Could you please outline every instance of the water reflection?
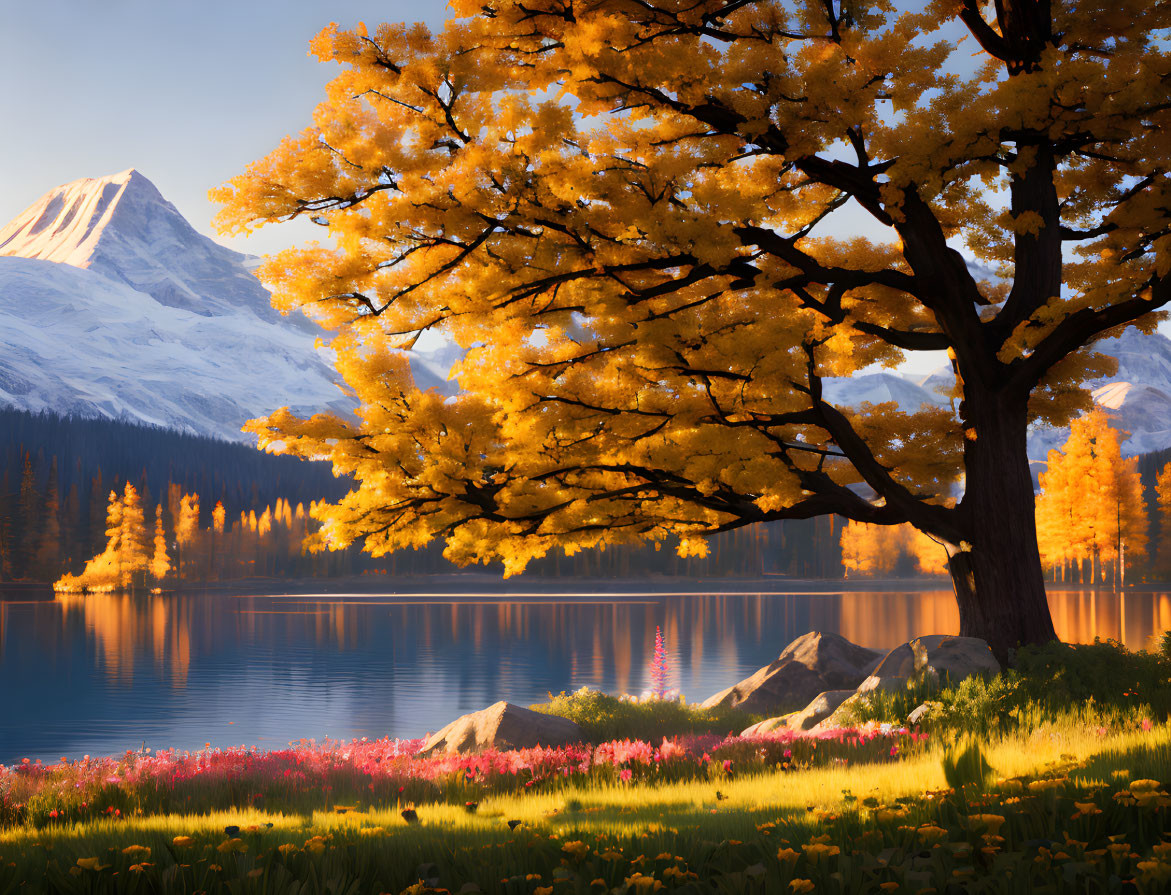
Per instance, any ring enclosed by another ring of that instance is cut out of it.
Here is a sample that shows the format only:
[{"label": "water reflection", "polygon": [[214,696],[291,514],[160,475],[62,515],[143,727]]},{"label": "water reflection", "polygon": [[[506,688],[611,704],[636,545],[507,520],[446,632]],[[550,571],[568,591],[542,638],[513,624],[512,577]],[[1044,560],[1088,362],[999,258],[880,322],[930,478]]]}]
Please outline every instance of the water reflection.
[{"label": "water reflection", "polygon": [[[115,595],[36,599],[0,594],[0,761],[122,751],[140,746],[196,748],[206,743],[278,745],[299,737],[414,736],[435,729],[458,714],[503,698],[526,705],[552,692],[588,685],[616,693],[643,690],[655,626],[661,626],[672,654],[673,681],[691,701],[701,699],[770,661],[787,642],[810,629],[831,630],[871,647],[890,648],[916,634],[956,632],[959,618],[949,589],[905,592],[827,591],[754,594],[518,595],[257,595],[189,594],[146,597]],[[1116,639],[1137,649],[1171,626],[1171,594],[1052,591],[1049,598],[1057,631],[1064,640]]]}]

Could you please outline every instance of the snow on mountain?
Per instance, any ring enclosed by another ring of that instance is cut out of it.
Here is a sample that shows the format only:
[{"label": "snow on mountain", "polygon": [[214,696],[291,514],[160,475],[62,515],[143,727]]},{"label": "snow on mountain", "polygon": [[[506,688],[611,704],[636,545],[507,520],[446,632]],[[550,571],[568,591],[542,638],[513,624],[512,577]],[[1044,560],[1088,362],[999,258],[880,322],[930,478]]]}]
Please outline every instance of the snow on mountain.
[{"label": "snow on mountain", "polygon": [[241,424],[286,405],[303,414],[332,410],[346,413],[354,404],[335,384],[336,374],[313,345],[317,329],[307,321],[272,310],[267,292],[248,270],[254,260],[201,236],[143,175],[131,170],[107,178],[79,180],[52,190],[0,231],[0,403],[27,409],[134,420],[242,441]]},{"label": "snow on mountain", "polygon": [[[1096,352],[1114,357],[1119,363],[1115,375],[1087,382],[1095,403],[1108,412],[1115,427],[1131,434],[1121,444],[1123,456],[1131,456],[1171,447],[1171,340],[1158,332],[1148,335],[1131,328],[1115,339],[1104,340],[1093,347]],[[1068,437],[1068,429],[1037,428],[1030,433],[1029,456],[1043,461],[1051,449],[1060,448]]]},{"label": "snow on mountain", "polygon": [[[1121,445],[1125,457],[1171,447],[1171,340],[1159,333],[1148,335],[1129,328],[1122,336],[1100,342],[1094,347],[1096,352],[1114,357],[1118,362],[1117,374],[1087,382],[1095,403],[1109,413],[1115,427],[1131,434]],[[912,412],[924,405],[948,406],[946,392],[955,384],[951,368],[944,366],[928,375],[915,377],[889,372],[856,375],[856,377],[825,380],[825,396],[838,406],[857,406],[865,402],[878,403],[895,400],[903,411]],[[1030,431],[1028,442],[1029,457],[1043,463],[1049,450],[1061,447],[1068,437],[1069,430],[1037,426]]]},{"label": "snow on mountain", "polygon": [[[267,291],[249,271],[256,259],[224,247],[198,233],[144,175],[131,169],[109,177],[81,179],[51,190],[0,230],[0,255],[40,259],[88,269],[154,297],[162,305],[181,308],[203,316],[234,315],[245,309],[264,320],[279,320],[282,316],[271,307]],[[313,332],[313,324],[299,315],[290,315],[285,322]]]},{"label": "snow on mountain", "polygon": [[823,394],[830,403],[841,406],[857,406],[865,403],[878,404],[893,401],[897,402],[901,410],[909,413],[918,411],[923,404],[934,405],[945,405],[949,402],[945,397],[911,378],[892,372],[879,372],[824,380]]}]

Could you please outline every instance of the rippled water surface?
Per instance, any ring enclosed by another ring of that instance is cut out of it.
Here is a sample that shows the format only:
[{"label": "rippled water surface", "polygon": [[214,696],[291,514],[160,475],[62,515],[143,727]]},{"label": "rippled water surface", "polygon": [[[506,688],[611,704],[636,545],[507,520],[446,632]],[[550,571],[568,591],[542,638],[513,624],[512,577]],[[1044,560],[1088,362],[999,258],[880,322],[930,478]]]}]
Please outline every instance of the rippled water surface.
[{"label": "rippled water surface", "polygon": [[[159,596],[100,595],[57,599],[28,591],[0,593],[0,761],[114,753],[130,748],[249,744],[276,746],[304,737],[418,736],[499,699],[528,705],[554,692],[588,685],[614,693],[642,691],[656,626],[662,626],[670,652],[673,682],[689,700],[701,700],[770,662],[789,641],[810,630],[835,631],[858,643],[886,649],[922,633],[955,633],[959,621],[951,590],[847,591],[828,587],[818,592],[577,594],[271,594],[189,593]],[[1119,639],[1133,648],[1146,646],[1154,634],[1171,627],[1171,593],[1054,591],[1049,598],[1058,632],[1064,640]]]}]

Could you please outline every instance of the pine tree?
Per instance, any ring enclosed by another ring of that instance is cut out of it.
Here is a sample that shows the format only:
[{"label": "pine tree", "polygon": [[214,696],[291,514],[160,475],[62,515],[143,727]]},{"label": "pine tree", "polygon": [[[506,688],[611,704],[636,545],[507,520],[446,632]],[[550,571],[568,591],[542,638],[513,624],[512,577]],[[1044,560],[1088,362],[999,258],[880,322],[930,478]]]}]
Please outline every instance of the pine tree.
[{"label": "pine tree", "polygon": [[1037,502],[1038,545],[1045,561],[1054,566],[1071,562],[1087,577],[1082,568],[1088,560],[1088,578],[1092,583],[1124,582],[1126,563],[1134,563],[1145,555],[1147,543],[1147,520],[1136,459],[1122,460],[1119,435],[1103,410],[1097,408],[1072,422],[1069,437],[1061,451],[1050,451],[1048,469],[1038,477],[1042,490]]},{"label": "pine tree", "polygon": [[108,513],[107,490],[103,481],[103,472],[99,465],[91,481],[87,512],[86,526],[88,534],[88,543],[84,544],[83,552],[91,556],[102,552],[106,541],[105,532],[101,521]]},{"label": "pine tree", "polygon": [[158,581],[162,581],[170,570],[170,561],[167,551],[163,517],[163,507],[161,503],[156,506],[155,529],[153,547],[153,553],[150,566],[151,575]]},{"label": "pine tree", "polygon": [[191,555],[199,530],[200,507],[198,494],[183,494],[179,501],[178,508],[178,514],[174,523],[175,538],[179,548],[180,563],[179,568],[180,578],[190,574]]},{"label": "pine tree", "polygon": [[123,588],[131,588],[144,581],[150,566],[150,553],[147,546],[147,537],[144,513],[140,496],[134,486],[127,482],[124,489],[122,505],[119,558],[120,562],[120,582]]},{"label": "pine tree", "polygon": [[15,566],[15,572],[17,579],[27,577],[33,572],[40,518],[39,498],[31,453],[24,450],[23,455],[17,519]]},{"label": "pine tree", "polygon": [[54,455],[51,462],[49,477],[42,506],[40,531],[33,569],[38,580],[51,580],[60,574],[62,539],[61,535],[59,486],[57,457]]},{"label": "pine tree", "polygon": [[1171,570],[1171,463],[1167,463],[1157,475],[1156,482],[1156,496],[1159,513],[1159,553],[1157,559],[1158,570],[1165,573]]}]

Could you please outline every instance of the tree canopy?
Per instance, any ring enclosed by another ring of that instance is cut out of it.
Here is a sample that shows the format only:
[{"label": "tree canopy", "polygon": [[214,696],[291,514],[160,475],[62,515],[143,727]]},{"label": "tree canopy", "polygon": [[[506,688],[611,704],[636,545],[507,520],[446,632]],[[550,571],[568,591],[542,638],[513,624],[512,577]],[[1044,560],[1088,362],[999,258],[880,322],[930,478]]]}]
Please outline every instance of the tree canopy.
[{"label": "tree canopy", "polygon": [[[305,246],[271,257],[260,271],[282,310],[302,309],[333,331],[339,369],[360,400],[359,421],[278,413],[252,424],[263,445],[307,457],[326,456],[360,484],[344,500],[320,509],[322,545],[362,540],[375,554],[443,538],[459,563],[502,558],[511,573],[545,552],[679,535],[681,553],[704,551],[703,534],[753,522],[836,513],[861,523],[912,524],[947,547],[965,632],[988,636],[998,650],[1052,636],[1037,550],[1024,434],[1030,421],[1062,424],[1090,403],[1079,381],[1110,368],[1089,346],[1129,323],[1149,329],[1171,296],[1170,165],[1171,5],[1044,0],[941,0],[907,13],[884,1],[777,0],[453,0],[453,18],[439,34],[416,25],[324,29],[311,52],[342,67],[307,128],[215,192],[221,230],[235,233],[302,215],[324,227],[335,246]],[[825,398],[824,381],[925,351],[947,351],[953,365],[952,407],[838,406]],[[456,399],[414,388],[407,359],[417,337],[438,330],[465,347]]]}]

